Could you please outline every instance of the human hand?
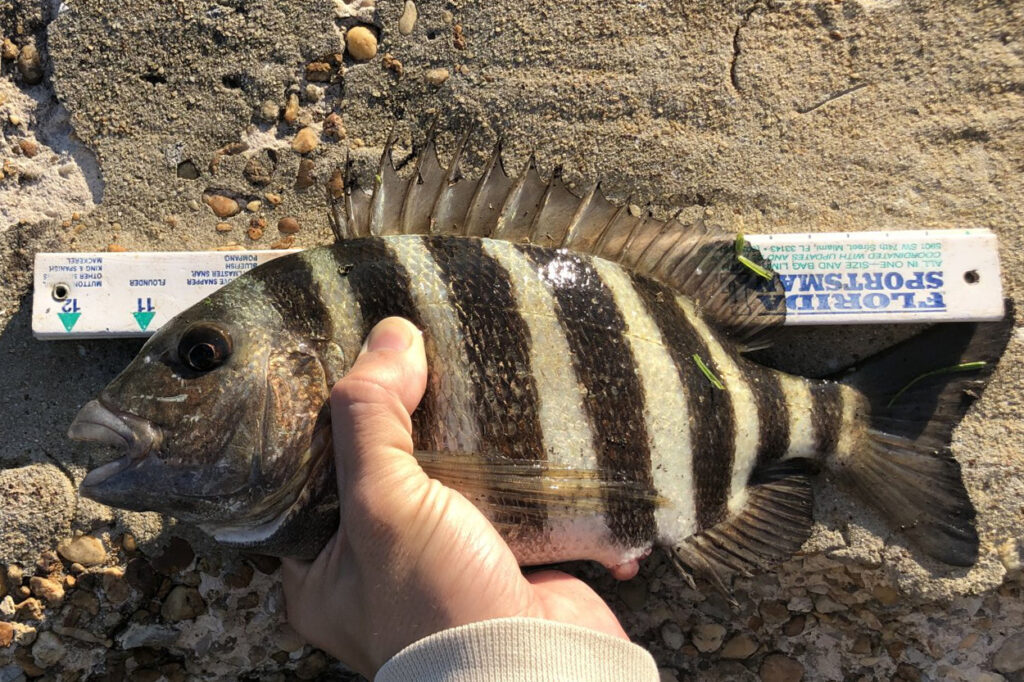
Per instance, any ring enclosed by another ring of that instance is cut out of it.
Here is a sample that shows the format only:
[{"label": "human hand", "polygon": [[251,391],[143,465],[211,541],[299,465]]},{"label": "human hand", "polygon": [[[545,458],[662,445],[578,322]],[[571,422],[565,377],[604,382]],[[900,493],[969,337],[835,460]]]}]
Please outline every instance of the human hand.
[{"label": "human hand", "polygon": [[371,679],[381,665],[409,644],[441,630],[488,619],[518,616],[542,618],[582,626],[629,639],[605,602],[583,582],[560,571],[544,571],[523,575],[510,548],[482,514],[461,494],[426,476],[414,457],[410,415],[424,394],[427,372],[422,335],[409,321],[391,317],[375,326],[352,370],[332,389],[331,404],[341,520],[339,530],[312,563],[283,559],[283,581],[289,622],[302,637]]}]

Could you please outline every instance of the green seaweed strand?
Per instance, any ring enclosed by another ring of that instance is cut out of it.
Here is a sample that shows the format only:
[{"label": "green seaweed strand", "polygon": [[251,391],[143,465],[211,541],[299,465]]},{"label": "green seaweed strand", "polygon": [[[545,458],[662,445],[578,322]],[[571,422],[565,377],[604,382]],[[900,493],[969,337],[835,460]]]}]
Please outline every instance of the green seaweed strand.
[{"label": "green seaweed strand", "polygon": [[902,395],[915,384],[927,378],[948,374],[975,371],[982,369],[988,364],[984,361],[974,361],[941,368],[927,372],[916,377],[900,389],[889,401],[886,405],[887,408],[892,406],[898,399]]},{"label": "green seaweed strand", "polygon": [[724,391],[725,387],[721,381],[703,361],[698,354],[693,354],[692,358],[701,371],[715,388]]}]

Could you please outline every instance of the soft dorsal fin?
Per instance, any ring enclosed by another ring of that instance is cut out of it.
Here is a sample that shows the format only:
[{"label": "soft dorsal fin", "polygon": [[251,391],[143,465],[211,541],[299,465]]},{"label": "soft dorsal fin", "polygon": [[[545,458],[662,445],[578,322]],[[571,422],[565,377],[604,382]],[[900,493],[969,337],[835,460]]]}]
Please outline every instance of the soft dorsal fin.
[{"label": "soft dorsal fin", "polygon": [[546,180],[540,175],[533,155],[517,178],[508,177],[501,160],[501,144],[497,145],[478,179],[466,178],[461,171],[469,136],[463,136],[447,169],[439,162],[432,128],[424,147],[417,155],[410,178],[401,178],[392,161],[393,138],[385,145],[371,194],[355,189],[347,171],[342,201],[328,191],[332,207],[332,227],[338,239],[403,234],[435,234],[491,238],[568,250],[617,262],[638,274],[650,277],[693,299],[706,320],[733,339],[744,341],[784,321],[785,293],[779,279],[757,251],[733,235],[698,222],[685,225],[675,217],[666,221],[609,201],[598,184],[579,197],[566,186],[558,169]]}]

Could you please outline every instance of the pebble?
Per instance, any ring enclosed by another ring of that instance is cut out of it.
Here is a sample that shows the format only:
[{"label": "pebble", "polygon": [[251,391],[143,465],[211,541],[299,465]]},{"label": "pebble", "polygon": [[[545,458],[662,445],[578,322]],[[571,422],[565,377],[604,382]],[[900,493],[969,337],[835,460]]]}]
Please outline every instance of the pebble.
[{"label": "pebble", "polygon": [[284,121],[290,124],[294,123],[299,114],[299,98],[297,93],[291,93],[289,95],[284,109],[283,116]]},{"label": "pebble", "polygon": [[2,47],[0,47],[0,56],[7,60],[13,60],[18,57],[20,50],[16,44],[8,38],[5,38],[2,43]]},{"label": "pebble", "polygon": [[717,651],[722,645],[726,632],[726,628],[719,624],[702,624],[695,627],[691,633],[691,637],[694,645],[700,652],[707,653]]},{"label": "pebble", "polygon": [[268,193],[264,195],[267,202],[273,206],[277,206],[282,203],[282,199],[279,194],[272,193]]},{"label": "pebble", "polygon": [[102,573],[102,582],[104,592],[108,600],[113,604],[118,606],[126,602],[131,595],[131,588],[125,579],[123,570],[119,567],[106,568]]},{"label": "pebble", "polygon": [[427,83],[434,86],[439,86],[449,79],[451,73],[445,68],[436,68],[427,70],[424,77]]},{"label": "pebble", "polygon": [[290,216],[284,217],[279,220],[277,226],[279,231],[285,234],[296,234],[300,229],[300,223],[295,217]]},{"label": "pebble", "polygon": [[293,247],[295,239],[294,235],[288,235],[270,244],[270,249],[289,249]]},{"label": "pebble", "polygon": [[418,16],[418,10],[413,0],[405,0],[403,11],[398,23],[399,33],[402,35],[409,35],[413,32]]},{"label": "pebble", "polygon": [[872,594],[879,602],[885,606],[890,606],[896,604],[900,599],[900,593],[891,587],[884,585],[878,585],[872,590]]},{"label": "pebble", "polygon": [[273,100],[267,99],[260,105],[259,116],[264,122],[271,123],[276,122],[281,112],[279,104]]},{"label": "pebble", "polygon": [[14,638],[14,626],[7,622],[0,621],[0,648],[5,648],[11,645]]},{"label": "pebble", "polygon": [[248,160],[243,170],[243,177],[250,183],[257,186],[264,186],[271,182],[271,175],[263,164],[258,158],[254,157]]},{"label": "pebble", "polygon": [[279,649],[290,653],[301,649],[305,644],[304,640],[288,623],[282,623],[278,628],[274,634],[274,639]]},{"label": "pebble", "polygon": [[108,244],[107,249],[108,252],[126,252],[129,250],[125,247],[115,243],[110,243],[112,244]]},{"label": "pebble", "polygon": [[232,230],[232,224],[225,222],[218,222],[215,229],[219,232],[226,232]]},{"label": "pebble", "polygon": [[32,655],[33,659],[37,665],[44,669],[52,666],[58,662],[66,653],[66,649],[58,636],[49,631],[44,631],[39,634],[32,648]]},{"label": "pebble", "polygon": [[313,186],[316,182],[316,178],[314,172],[314,162],[307,158],[300,161],[295,184],[297,189],[305,189]]},{"label": "pebble", "polygon": [[727,641],[721,651],[720,656],[726,659],[745,659],[751,656],[758,648],[758,642],[744,632],[733,637]]},{"label": "pebble", "polygon": [[241,210],[238,202],[231,198],[217,194],[204,195],[203,199],[217,217],[224,218],[236,215]]},{"label": "pebble", "polygon": [[995,670],[1002,673],[1012,673],[1024,670],[1024,631],[1007,638],[1000,647],[993,659],[992,665]]},{"label": "pebble", "polygon": [[249,586],[254,574],[254,570],[250,565],[242,563],[224,577],[224,581],[227,586],[234,589],[242,589]]},{"label": "pebble", "polygon": [[399,60],[390,53],[386,53],[382,59],[382,65],[384,68],[393,72],[399,77],[403,75],[404,71],[404,66],[400,60]]},{"label": "pebble", "polygon": [[318,143],[318,136],[316,130],[310,127],[305,127],[297,133],[291,144],[293,150],[301,154],[306,154],[314,150]]},{"label": "pebble", "polygon": [[42,604],[37,598],[29,597],[18,603],[15,607],[15,615],[20,620],[42,620],[44,611]]},{"label": "pebble", "polygon": [[247,230],[247,235],[249,239],[253,241],[257,241],[261,239],[263,235],[263,229],[256,227],[249,227]]},{"label": "pebble", "polygon": [[45,602],[50,606],[58,606],[63,600],[65,595],[65,591],[60,583],[50,579],[35,576],[30,579],[30,583],[32,594]]},{"label": "pebble", "polygon": [[366,61],[371,59],[377,54],[377,38],[373,31],[365,26],[354,26],[348,30],[345,38],[347,51],[352,58],[359,61]]},{"label": "pebble", "polygon": [[193,619],[206,611],[206,605],[197,589],[182,585],[178,585],[172,589],[165,600],[160,613],[165,620],[172,622]]},{"label": "pebble", "polygon": [[323,98],[324,92],[324,88],[310,83],[305,87],[304,93],[306,100],[312,103],[318,102]]},{"label": "pebble", "polygon": [[135,552],[137,549],[137,543],[134,537],[131,533],[125,533],[122,537],[121,544],[124,551],[129,552]]},{"label": "pebble", "polygon": [[28,44],[22,48],[17,58],[17,65],[23,79],[28,85],[34,85],[41,82],[43,78],[43,70],[41,58],[37,49],[34,45]]},{"label": "pebble", "polygon": [[190,566],[195,556],[194,551],[186,540],[177,536],[172,536],[161,554],[152,561],[152,568],[168,576],[182,571]]},{"label": "pebble", "polygon": [[798,661],[780,653],[773,653],[766,656],[762,661],[759,670],[759,675],[762,682],[799,682],[803,679],[804,671],[803,665]]},{"label": "pebble", "polygon": [[777,625],[788,620],[790,614],[784,603],[776,601],[767,601],[760,604],[759,612],[766,624],[773,625]]},{"label": "pebble", "polygon": [[795,616],[786,623],[783,629],[784,634],[790,637],[796,636],[802,633],[805,627],[806,621],[806,616],[802,615]]},{"label": "pebble", "polygon": [[317,678],[326,670],[328,663],[326,655],[319,651],[314,651],[307,657],[299,661],[295,668],[295,674],[299,679],[306,680],[312,680]]},{"label": "pebble", "polygon": [[847,607],[834,601],[826,596],[819,596],[814,601],[814,608],[817,613],[828,614],[834,613],[847,610]]},{"label": "pebble", "polygon": [[262,202],[258,200],[250,200],[246,205],[246,209],[250,212],[254,212],[259,211],[262,206]]},{"label": "pebble", "polygon": [[332,73],[332,68],[330,64],[325,62],[316,61],[307,64],[305,72],[306,79],[311,82],[326,82],[330,81]]},{"label": "pebble", "polygon": [[116,638],[122,649],[131,649],[145,647],[155,648],[173,646],[179,637],[179,631],[171,626],[160,624],[145,624],[133,623]]},{"label": "pebble", "polygon": [[12,596],[8,595],[0,599],[0,619],[5,620],[10,620],[15,616],[16,612],[15,604]]},{"label": "pebble", "polygon": [[679,650],[685,642],[685,638],[679,625],[673,621],[669,621],[664,624],[661,629],[661,637],[666,646],[673,650]]},{"label": "pebble", "polygon": [[200,170],[192,160],[184,160],[177,165],[176,170],[177,177],[184,179],[198,179],[200,176]]},{"label": "pebble", "polygon": [[336,113],[331,112],[324,121],[323,128],[323,134],[336,139],[341,139],[346,137],[346,131],[341,117]]},{"label": "pebble", "polygon": [[18,144],[23,154],[28,158],[33,158],[39,153],[39,146],[37,142],[30,139],[24,138],[18,141]]},{"label": "pebble", "polygon": [[863,656],[871,653],[872,646],[870,637],[861,633],[856,638],[852,644],[850,650],[852,653]]},{"label": "pebble", "polygon": [[78,563],[86,567],[97,566],[105,561],[107,554],[102,542],[97,538],[87,535],[83,535],[73,539],[65,540],[58,544],[57,551],[63,558],[70,562]]}]

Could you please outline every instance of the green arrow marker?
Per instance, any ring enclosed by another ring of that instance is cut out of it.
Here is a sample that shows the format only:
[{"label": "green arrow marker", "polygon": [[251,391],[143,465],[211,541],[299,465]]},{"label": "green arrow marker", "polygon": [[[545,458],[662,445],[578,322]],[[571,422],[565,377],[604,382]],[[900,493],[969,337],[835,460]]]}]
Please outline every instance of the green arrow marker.
[{"label": "green arrow marker", "polygon": [[79,312],[59,312],[58,315],[67,332],[71,331],[82,314]]},{"label": "green arrow marker", "polygon": [[132,313],[135,318],[137,323],[142,331],[145,331],[151,322],[156,313],[154,312],[134,312]]}]

